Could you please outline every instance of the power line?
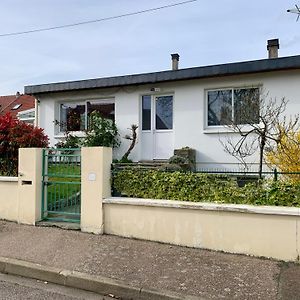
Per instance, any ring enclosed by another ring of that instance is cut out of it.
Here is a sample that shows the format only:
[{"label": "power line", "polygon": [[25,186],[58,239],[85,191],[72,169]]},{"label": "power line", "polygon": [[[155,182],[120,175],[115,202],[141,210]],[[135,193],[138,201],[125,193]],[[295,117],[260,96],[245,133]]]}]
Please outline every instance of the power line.
[{"label": "power line", "polygon": [[112,20],[130,16],[137,15],[150,12],[157,11],[159,10],[177,6],[187,4],[189,3],[199,1],[197,0],[186,0],[188,1],[179,2],[167,5],[154,8],[147,9],[139,11],[123,14],[115,16],[106,17],[104,18],[86,21],[69,24],[57,26],[49,27],[42,28],[24,31],[7,33],[0,34],[0,37],[10,36],[14,36],[27,34],[40,32],[53,30],[65,28],[78,26],[88,24],[100,22]]}]

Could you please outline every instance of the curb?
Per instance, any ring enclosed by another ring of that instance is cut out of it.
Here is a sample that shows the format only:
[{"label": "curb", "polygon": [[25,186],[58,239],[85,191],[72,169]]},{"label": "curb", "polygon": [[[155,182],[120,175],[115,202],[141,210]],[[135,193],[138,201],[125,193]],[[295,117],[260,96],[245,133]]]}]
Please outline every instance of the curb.
[{"label": "curb", "polygon": [[75,271],[66,270],[34,263],[12,258],[0,257],[0,273],[15,275],[36,279],[62,285],[67,287],[71,287],[98,293],[102,295],[107,295],[111,294],[124,300],[184,300],[203,300],[205,299],[193,296],[186,296],[170,291],[164,291],[133,287],[122,281],[100,276],[96,276]]}]

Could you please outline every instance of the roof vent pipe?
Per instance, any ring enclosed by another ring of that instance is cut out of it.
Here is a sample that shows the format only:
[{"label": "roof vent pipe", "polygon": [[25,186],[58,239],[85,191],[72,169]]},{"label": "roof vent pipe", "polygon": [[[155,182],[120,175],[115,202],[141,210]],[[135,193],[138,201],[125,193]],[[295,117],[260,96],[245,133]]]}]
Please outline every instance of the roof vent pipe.
[{"label": "roof vent pipe", "polygon": [[172,70],[178,70],[179,57],[180,57],[178,53],[173,53],[175,54],[171,54],[172,62]]},{"label": "roof vent pipe", "polygon": [[274,58],[278,58],[279,43],[279,39],[272,39],[267,41],[267,47],[269,59]]}]

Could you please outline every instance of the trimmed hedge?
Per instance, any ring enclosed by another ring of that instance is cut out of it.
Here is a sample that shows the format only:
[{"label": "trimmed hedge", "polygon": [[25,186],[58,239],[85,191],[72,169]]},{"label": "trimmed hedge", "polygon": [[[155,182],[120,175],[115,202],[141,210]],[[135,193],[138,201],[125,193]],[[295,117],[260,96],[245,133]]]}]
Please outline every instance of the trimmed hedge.
[{"label": "trimmed hedge", "polygon": [[220,175],[211,175],[196,173],[170,172],[164,172],[156,170],[145,170],[128,168],[114,172],[113,179],[113,187],[115,191],[125,196],[139,198],[164,199],[199,202],[230,203],[239,204],[267,205],[282,206],[300,206],[300,184],[286,182],[262,181],[255,183],[248,184],[243,187],[238,187],[235,177]]}]

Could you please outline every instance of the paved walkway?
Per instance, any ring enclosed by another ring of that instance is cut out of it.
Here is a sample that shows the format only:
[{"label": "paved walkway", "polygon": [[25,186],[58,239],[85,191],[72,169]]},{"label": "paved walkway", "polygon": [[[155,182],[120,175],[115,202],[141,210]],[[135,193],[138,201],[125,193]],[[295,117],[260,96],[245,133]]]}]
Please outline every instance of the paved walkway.
[{"label": "paved walkway", "polygon": [[83,272],[107,277],[124,281],[133,286],[163,290],[168,290],[188,295],[198,296],[207,299],[300,299],[300,265],[286,263],[270,260],[203,250],[174,246],[152,242],[134,240],[105,235],[95,235],[55,228],[26,226],[8,222],[0,221],[0,256],[20,259],[45,265]]}]

